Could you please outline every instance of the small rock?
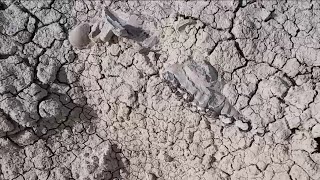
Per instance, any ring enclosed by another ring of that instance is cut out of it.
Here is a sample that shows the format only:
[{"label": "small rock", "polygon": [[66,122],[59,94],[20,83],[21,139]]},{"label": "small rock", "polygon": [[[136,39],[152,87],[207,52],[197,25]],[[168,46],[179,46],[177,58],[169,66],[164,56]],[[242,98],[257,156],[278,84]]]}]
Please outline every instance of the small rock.
[{"label": "small rock", "polygon": [[40,107],[39,112],[40,116],[44,118],[52,118],[56,117],[61,116],[62,112],[61,113],[61,108],[62,104],[59,102],[53,99],[48,99],[50,100],[45,100],[40,103],[39,106]]},{"label": "small rock", "polygon": [[89,38],[94,42],[109,42],[113,35],[112,29],[113,29],[111,24],[103,21],[99,21],[92,25],[91,32],[89,34]]},{"label": "small rock", "polygon": [[126,37],[128,36],[128,32],[127,31],[123,26],[125,23],[122,19],[117,17],[118,15],[113,12],[107,8],[105,8],[103,12],[103,13],[105,17],[104,17],[107,21],[112,27],[112,32],[117,36]]},{"label": "small rock", "polygon": [[315,138],[319,138],[320,136],[320,124],[315,124],[317,125],[313,126],[312,131],[312,136]]},{"label": "small rock", "polygon": [[110,54],[113,56],[117,56],[119,53],[121,49],[119,45],[117,44],[114,44],[110,45],[109,51],[110,49]]},{"label": "small rock", "polygon": [[229,117],[223,116],[219,116],[219,118],[223,123],[227,124],[231,124],[233,121],[233,119]]},{"label": "small rock", "polygon": [[91,41],[89,37],[90,29],[90,24],[88,23],[81,23],[72,30],[70,31],[69,35],[69,39],[70,43],[73,47],[81,49],[84,48],[89,45]]},{"label": "small rock", "polygon": [[235,120],[235,126],[236,126],[240,129],[244,131],[245,131],[249,130],[249,126],[248,123],[242,122],[241,120],[237,120],[236,122]]}]

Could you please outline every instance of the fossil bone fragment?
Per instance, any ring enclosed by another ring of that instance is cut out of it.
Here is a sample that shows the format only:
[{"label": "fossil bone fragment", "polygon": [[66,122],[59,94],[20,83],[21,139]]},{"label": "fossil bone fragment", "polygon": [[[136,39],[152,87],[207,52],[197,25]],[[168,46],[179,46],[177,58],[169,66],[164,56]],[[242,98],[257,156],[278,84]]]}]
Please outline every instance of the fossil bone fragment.
[{"label": "fossil bone fragment", "polygon": [[72,46],[76,48],[82,49],[86,47],[90,44],[91,41],[89,37],[90,29],[90,24],[88,23],[81,23],[72,30],[70,31],[69,36],[69,40]]},{"label": "fossil bone fragment", "polygon": [[112,12],[107,8],[104,8],[103,12],[102,13],[103,17],[95,22],[96,23],[93,23],[89,37],[93,42],[109,42],[111,39],[113,35],[115,35],[119,37],[129,37],[129,35],[126,29],[125,28],[126,22],[120,18]]},{"label": "fossil bone fragment", "polygon": [[99,42],[109,42],[114,34],[113,34],[112,30],[112,26],[111,25],[107,23],[103,23],[103,21],[98,21],[92,25],[91,31],[89,35],[89,37],[91,41],[96,43]]},{"label": "fossil bone fragment", "polygon": [[102,13],[106,16],[105,17],[104,21],[106,21],[105,23],[109,22],[108,23],[112,26],[112,31],[116,36],[127,37],[128,35],[128,33],[124,26],[126,25],[126,22],[120,18],[118,17],[112,12],[107,8],[104,8],[104,12]]},{"label": "fossil bone fragment", "polygon": [[173,92],[177,94],[177,95],[198,108],[202,112],[208,115],[216,116],[221,115],[236,121],[235,125],[240,129],[246,131],[250,128],[248,122],[243,122],[243,118],[241,114],[230,104],[226,98],[221,92],[222,82],[218,80],[218,73],[216,69],[210,64],[206,62],[198,63],[193,61],[189,61],[183,64],[174,64],[170,66],[164,71],[162,75],[165,81],[169,86]]},{"label": "fossil bone fragment", "polygon": [[95,20],[95,22],[89,23],[82,23],[77,26],[70,32],[69,36],[69,40],[72,45],[77,48],[81,49],[86,48],[92,43],[98,43],[100,42],[105,43],[110,41],[113,35],[115,35],[119,37],[123,37],[135,40],[143,44],[147,43],[147,47],[151,46],[155,43],[153,42],[155,38],[149,39],[148,38],[148,42],[144,41],[148,36],[140,27],[136,27],[128,23],[137,20],[131,19],[119,17],[118,15],[107,8],[104,8],[102,15],[103,17]]},{"label": "fossil bone fragment", "polygon": [[107,21],[101,20],[99,20],[93,23],[82,23],[77,26],[72,30],[70,31],[69,36],[69,40],[71,44],[73,47],[81,49],[86,48],[92,43],[104,42],[109,42],[114,34],[114,32],[118,33],[115,35],[123,35],[120,30],[116,29]]}]

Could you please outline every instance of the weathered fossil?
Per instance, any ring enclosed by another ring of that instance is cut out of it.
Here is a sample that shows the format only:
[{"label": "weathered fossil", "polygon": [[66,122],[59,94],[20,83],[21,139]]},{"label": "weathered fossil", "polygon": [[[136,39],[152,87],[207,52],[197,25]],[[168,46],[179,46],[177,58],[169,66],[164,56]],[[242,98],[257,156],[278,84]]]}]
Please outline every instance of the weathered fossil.
[{"label": "weathered fossil", "polygon": [[102,17],[97,19],[93,22],[87,23],[82,23],[78,25],[71,31],[70,30],[69,39],[70,43],[75,47],[81,49],[89,47],[91,44],[100,42],[105,43],[110,41],[113,35],[115,35],[119,37],[123,37],[136,40],[136,41],[141,42],[145,40],[148,36],[140,27],[136,27],[129,24],[129,23],[133,23],[134,20],[124,18],[119,16],[115,13],[110,10],[106,7],[107,8],[103,8]]},{"label": "weathered fossil", "polygon": [[210,116],[219,116],[225,122],[231,123],[235,121],[235,125],[242,130],[246,131],[250,129],[250,123],[242,121],[244,120],[241,114],[230,104],[226,98],[221,92],[222,86],[222,82],[218,80],[218,72],[210,63],[206,62],[200,63],[192,61],[187,62],[182,64],[174,64],[167,68],[165,70],[162,75],[166,83],[168,84],[170,88],[177,96],[182,98],[189,103],[197,107],[198,111]]},{"label": "weathered fossil", "polygon": [[71,44],[73,47],[81,49],[86,47],[90,44],[90,40],[91,41],[89,37],[90,29],[90,24],[88,23],[82,23],[80,24],[70,31],[69,36],[69,40]]}]

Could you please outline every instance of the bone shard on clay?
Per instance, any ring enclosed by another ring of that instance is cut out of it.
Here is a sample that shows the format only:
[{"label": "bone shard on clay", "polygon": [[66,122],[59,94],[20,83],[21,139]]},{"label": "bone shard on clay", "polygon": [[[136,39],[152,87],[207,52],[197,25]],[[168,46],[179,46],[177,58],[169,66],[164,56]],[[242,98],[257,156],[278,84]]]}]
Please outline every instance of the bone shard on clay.
[{"label": "bone shard on clay", "polygon": [[164,70],[163,75],[164,80],[168,83],[173,92],[177,92],[177,94],[185,99],[185,100],[190,101],[201,110],[208,114],[223,115],[236,120],[236,126],[245,131],[249,129],[247,123],[241,122],[241,115],[228,101],[222,94],[221,91],[222,82],[218,80],[218,73],[216,69],[210,64],[208,62],[198,63],[194,61],[189,61],[183,64],[175,64],[170,66]]},{"label": "bone shard on clay", "polygon": [[120,37],[131,38],[135,38],[140,36],[143,31],[138,28],[131,25],[106,7],[102,10],[102,17],[92,23],[82,23],[77,26],[70,32],[69,39],[71,44],[76,48],[82,49],[88,47],[92,43],[105,43],[110,41],[113,35]]}]

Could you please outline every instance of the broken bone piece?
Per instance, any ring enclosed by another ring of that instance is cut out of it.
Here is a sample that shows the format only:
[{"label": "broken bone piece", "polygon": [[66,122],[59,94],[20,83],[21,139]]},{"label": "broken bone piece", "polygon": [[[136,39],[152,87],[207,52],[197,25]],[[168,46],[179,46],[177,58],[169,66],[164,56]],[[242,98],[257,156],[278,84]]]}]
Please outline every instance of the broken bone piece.
[{"label": "broken bone piece", "polygon": [[142,46],[146,48],[150,48],[154,46],[159,42],[158,35],[159,34],[154,34],[156,35],[153,35],[146,39],[142,42]]},{"label": "broken bone piece", "polygon": [[223,116],[220,115],[219,118],[224,124],[229,124],[233,123],[233,119],[229,117]]},{"label": "broken bone piece", "polygon": [[105,9],[104,7],[104,11],[103,13],[105,16],[106,23],[111,23],[109,24],[113,26],[112,31],[116,36],[124,37],[128,37],[128,33],[126,29],[123,27],[127,24],[123,20],[115,15],[115,13],[114,13],[106,7]]},{"label": "broken bone piece", "polygon": [[[143,44],[145,40],[149,42],[146,42],[146,43],[148,47],[152,46],[157,42],[154,40],[158,40],[156,38],[152,38],[148,40],[147,39],[150,35],[144,31],[140,26],[139,28],[139,24],[143,24],[139,21],[139,18],[135,15],[131,15],[119,13],[116,13],[112,11],[106,7],[103,13],[105,17],[103,17],[104,23],[106,24],[110,24],[111,27],[112,25],[112,31],[116,36],[120,37],[124,37],[130,39],[132,39]],[[146,46],[141,45],[144,47]]]},{"label": "broken bone piece", "polygon": [[249,124],[241,121],[242,115],[230,104],[226,98],[221,92],[221,87],[223,83],[219,80],[217,71],[210,63],[206,62],[201,62],[189,61],[182,64],[174,64],[166,68],[162,74],[163,79],[167,83],[170,88],[177,96],[182,98],[192,105],[197,107],[198,110],[203,113],[208,115],[209,117],[213,115],[222,115],[225,117],[231,119],[222,119],[228,124],[233,122],[233,118],[237,123],[237,127],[242,130],[247,131],[249,128]]},{"label": "broken bone piece", "polygon": [[70,43],[73,47],[81,49],[85,48],[89,45],[91,41],[89,37],[90,31],[90,24],[88,23],[82,23],[78,25],[74,28],[74,29],[70,31],[69,35],[69,39]]},{"label": "broken bone piece", "polygon": [[91,41],[95,42],[99,41],[99,35],[101,32],[102,27],[103,25],[101,21],[98,21],[92,25],[91,30],[89,34],[89,37]]},{"label": "broken bone piece", "polygon": [[113,35],[115,35],[125,37],[127,34],[124,28],[119,28],[119,26],[116,27],[113,25],[117,23],[112,24],[108,21],[103,19],[97,21],[92,24],[86,23],[82,23],[75,27],[69,34],[69,40],[72,46],[79,49],[83,49],[89,47],[91,43],[105,43],[110,41]]},{"label": "broken bone piece", "polygon": [[112,30],[112,27],[110,26],[107,25],[109,24],[104,24],[102,28],[101,33],[99,35],[99,39],[103,42],[109,42],[114,34]]},{"label": "broken bone piece", "polygon": [[91,31],[89,35],[90,40],[95,43],[105,42],[103,43],[105,43],[110,41],[113,35],[113,33],[112,29],[113,29],[112,25],[108,23],[104,23],[103,21],[98,21],[92,25]]},{"label": "broken bone piece", "polygon": [[[139,27],[135,27],[134,25],[130,25],[134,22],[129,23],[130,19],[126,18],[118,17],[118,15],[110,10],[107,7],[103,9],[103,17],[96,19],[91,23],[82,23],[74,28],[69,35],[69,41],[73,47],[81,49],[89,47],[93,43],[106,43],[111,41],[113,34],[119,37],[123,37],[137,41],[141,43],[144,48],[149,48],[157,43],[157,37],[153,37],[149,39],[146,39],[150,36],[146,32]],[[131,17],[132,21],[138,21]]]},{"label": "broken bone piece", "polygon": [[217,84],[214,82],[218,80],[218,73],[216,69],[212,66],[206,62],[201,63],[187,62],[184,67],[184,71],[188,74],[189,74],[192,81],[201,83],[203,85],[206,87],[208,87],[212,85],[213,84]]},{"label": "broken bone piece", "polygon": [[235,121],[235,126],[244,131],[248,131],[250,127],[248,123],[244,122],[240,121],[242,120],[239,120]]}]

